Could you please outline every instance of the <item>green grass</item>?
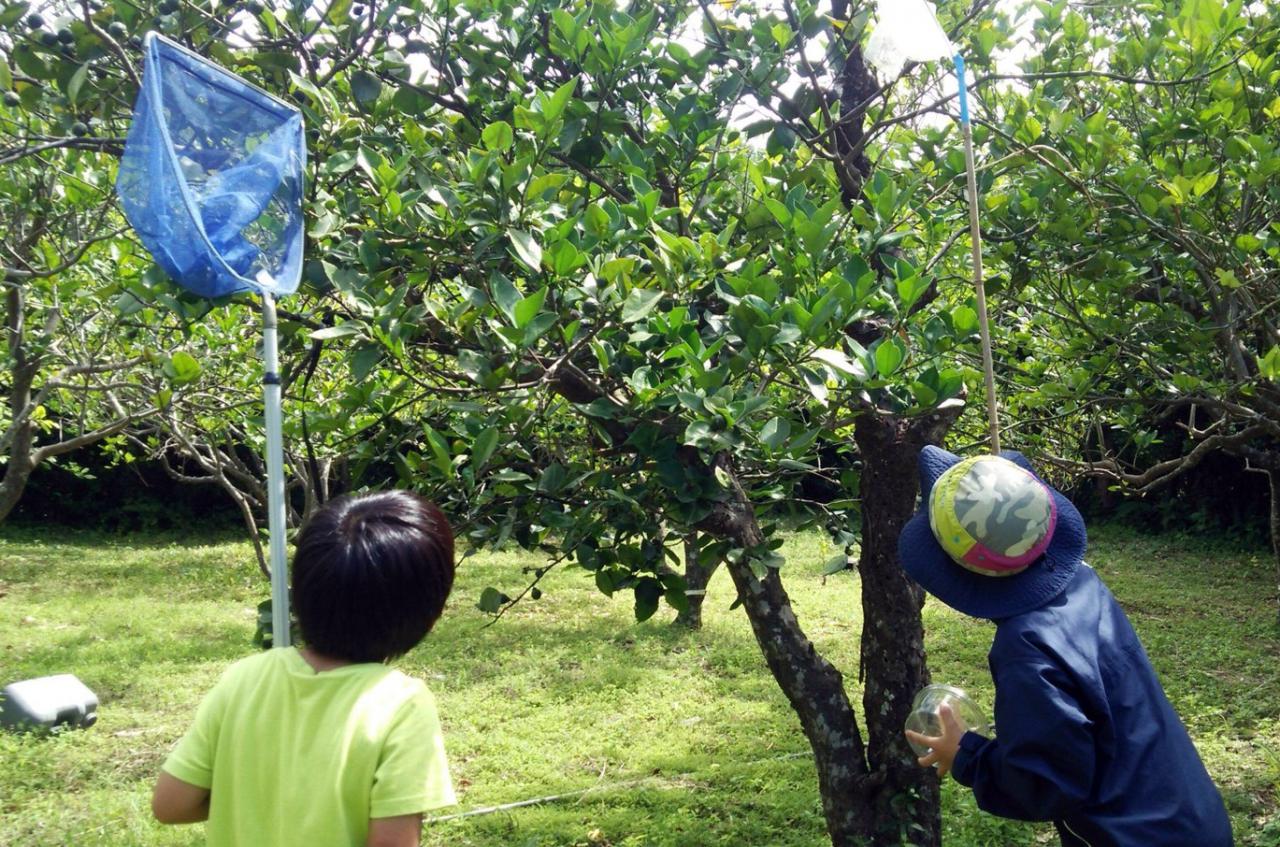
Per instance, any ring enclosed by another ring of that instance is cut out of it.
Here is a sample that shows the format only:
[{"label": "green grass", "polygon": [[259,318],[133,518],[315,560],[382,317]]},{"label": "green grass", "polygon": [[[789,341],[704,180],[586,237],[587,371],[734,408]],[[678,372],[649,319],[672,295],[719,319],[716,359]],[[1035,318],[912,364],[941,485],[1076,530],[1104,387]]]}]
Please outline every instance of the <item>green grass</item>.
[{"label": "green grass", "polygon": [[[634,624],[629,599],[600,597],[586,573],[568,568],[544,579],[545,597],[519,606],[493,627],[473,605],[484,585],[519,588],[520,554],[482,554],[465,559],[451,606],[436,633],[400,664],[428,681],[439,698],[460,806],[456,811],[587,789],[591,793],[542,805],[429,825],[425,844],[486,847],[763,845],[818,847],[826,843],[814,776],[796,720],[765,670],[742,613],[728,610],[733,588],[723,573],[711,582],[703,632],[673,631],[668,609],[646,624]],[[52,738],[0,735],[0,845],[202,845],[202,827],[159,827],[148,819],[149,789],[159,764],[188,721],[200,697],[229,662],[252,651],[254,605],[266,595],[246,546],[232,541],[182,542],[156,537],[124,538],[7,530],[0,540],[0,682],[73,671],[101,696],[100,722],[93,728]],[[1219,539],[1144,536],[1102,528],[1092,541],[1091,558],[1126,608],[1229,804],[1240,845],[1280,845],[1280,651],[1273,564],[1266,552],[1234,549]],[[813,641],[846,673],[855,703],[860,602],[857,579],[848,573],[824,580],[819,572],[832,551],[817,535],[790,538],[785,575],[798,615]],[[934,678],[964,686],[989,706],[992,698],[985,658],[991,625],[961,617],[931,601],[925,612]],[[978,812],[969,793],[949,780],[944,789],[945,842],[954,845],[1032,845],[1053,841],[1048,828],[1001,821]]]}]

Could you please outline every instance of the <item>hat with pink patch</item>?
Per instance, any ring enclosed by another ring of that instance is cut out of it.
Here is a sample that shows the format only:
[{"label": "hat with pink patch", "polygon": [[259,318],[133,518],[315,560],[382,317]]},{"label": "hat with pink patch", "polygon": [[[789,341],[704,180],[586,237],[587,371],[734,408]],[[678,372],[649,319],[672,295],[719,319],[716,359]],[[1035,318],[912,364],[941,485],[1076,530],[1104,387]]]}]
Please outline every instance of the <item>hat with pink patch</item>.
[{"label": "hat with pink patch", "polygon": [[904,569],[925,589],[951,607],[972,616],[996,619],[1013,616],[1040,606],[1057,596],[1067,585],[1084,555],[1087,534],[1080,514],[1066,498],[1043,482],[1020,452],[1006,451],[999,456],[985,455],[963,459],[937,447],[926,446],[919,457],[923,509],[906,525],[899,539],[899,553]]}]

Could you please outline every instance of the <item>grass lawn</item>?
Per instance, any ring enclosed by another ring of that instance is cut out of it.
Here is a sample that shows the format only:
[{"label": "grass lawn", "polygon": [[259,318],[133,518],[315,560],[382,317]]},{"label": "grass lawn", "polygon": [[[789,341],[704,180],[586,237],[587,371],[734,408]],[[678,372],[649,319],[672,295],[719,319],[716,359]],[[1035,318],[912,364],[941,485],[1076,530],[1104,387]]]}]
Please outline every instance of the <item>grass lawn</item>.
[{"label": "grass lawn", "polygon": [[[537,564],[517,553],[476,555],[464,561],[450,609],[434,635],[399,664],[428,681],[440,702],[460,806],[446,813],[589,789],[585,794],[537,806],[432,823],[423,838],[427,845],[538,847],[545,845],[819,847],[826,843],[813,771],[798,724],[765,669],[742,612],[729,610],[734,590],[724,573],[712,580],[701,633],[674,631],[669,608],[637,626],[628,597],[604,598],[585,572],[568,568],[545,578],[543,598],[522,604],[493,626],[474,606],[482,587],[520,588],[520,565]],[[187,724],[201,696],[228,663],[253,651],[254,605],[267,594],[244,543],[136,536],[123,538],[8,529],[0,537],[0,683],[60,672],[76,673],[101,697],[100,721],[90,730],[41,739],[0,733],[0,845],[203,845],[202,827],[160,827],[148,818],[149,788],[163,757]],[[1239,845],[1280,845],[1280,636],[1277,630],[1274,567],[1267,551],[1234,549],[1221,539],[1145,536],[1103,527],[1091,541],[1090,558],[1125,606],[1229,805]],[[819,571],[833,551],[815,534],[789,539],[785,575],[797,612],[811,638],[845,673],[855,704],[860,608],[858,580],[848,573],[824,580]],[[993,628],[929,602],[925,615],[934,678],[966,687],[989,708],[992,697],[985,659]],[[978,812],[968,792],[949,780],[944,790],[945,843],[952,845],[1034,845],[1055,841],[1047,827],[1000,821]]]}]

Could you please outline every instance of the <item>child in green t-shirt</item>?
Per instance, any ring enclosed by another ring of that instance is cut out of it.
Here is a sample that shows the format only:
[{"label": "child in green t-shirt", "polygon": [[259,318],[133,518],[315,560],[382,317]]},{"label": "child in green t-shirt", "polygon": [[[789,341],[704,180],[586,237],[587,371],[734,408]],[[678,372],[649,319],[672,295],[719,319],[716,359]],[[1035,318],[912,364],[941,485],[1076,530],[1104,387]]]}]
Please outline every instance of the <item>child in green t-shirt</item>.
[{"label": "child in green t-shirt", "polygon": [[305,647],[267,651],[235,663],[202,701],[193,724],[165,762],[153,795],[153,815],[164,824],[206,821],[209,847],[416,847],[420,839],[423,811],[455,803],[434,699],[424,684],[382,664],[417,646],[440,617],[454,579],[454,540],[447,520],[436,506],[410,493],[393,491],[333,500],[314,515],[298,536],[292,575],[292,596]]}]

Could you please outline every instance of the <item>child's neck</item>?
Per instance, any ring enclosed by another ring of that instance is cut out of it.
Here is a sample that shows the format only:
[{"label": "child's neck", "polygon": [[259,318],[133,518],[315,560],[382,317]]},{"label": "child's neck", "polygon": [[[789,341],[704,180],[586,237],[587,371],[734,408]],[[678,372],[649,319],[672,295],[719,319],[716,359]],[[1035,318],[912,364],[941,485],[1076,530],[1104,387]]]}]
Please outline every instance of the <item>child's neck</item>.
[{"label": "child's neck", "polygon": [[350,661],[330,657],[319,654],[306,647],[299,647],[298,652],[307,663],[318,673],[346,666],[352,664]]}]

